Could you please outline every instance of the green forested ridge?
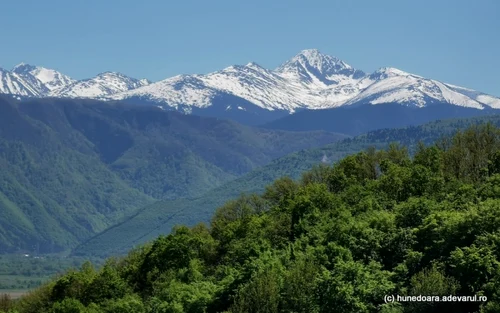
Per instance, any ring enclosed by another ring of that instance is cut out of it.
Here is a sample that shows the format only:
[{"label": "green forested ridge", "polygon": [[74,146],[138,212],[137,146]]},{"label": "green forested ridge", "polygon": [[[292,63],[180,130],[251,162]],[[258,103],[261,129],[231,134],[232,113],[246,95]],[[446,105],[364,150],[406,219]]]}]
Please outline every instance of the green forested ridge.
[{"label": "green forested ridge", "polygon": [[[304,173],[299,181],[283,177],[267,187],[263,195],[247,195],[228,202],[217,210],[208,227],[201,224],[190,228],[180,225],[170,234],[132,251],[124,259],[109,259],[101,270],[96,270],[89,264],[58,278],[17,302],[1,301],[3,308],[12,312],[239,312],[341,312],[345,313],[384,312],[500,312],[500,130],[488,124],[470,128],[430,146],[419,144],[411,158],[405,147],[393,143],[385,150],[370,149],[344,158],[333,166],[322,165]],[[487,296],[487,302],[426,302],[384,303],[384,295]]]},{"label": "green forested ridge", "polygon": [[153,108],[134,107],[90,100],[38,99],[20,102],[0,96],[0,253],[19,251],[47,253],[65,250],[134,214],[136,210],[156,200],[198,195],[287,153],[301,149],[323,145],[345,137],[344,135],[321,132],[300,133],[264,130],[243,126],[229,121],[185,115]]},{"label": "green forested ridge", "polygon": [[[71,246],[118,221],[137,207],[153,201],[151,197],[131,188],[101,162],[97,155],[91,153],[91,147],[85,145],[84,137],[74,133],[74,142],[80,146],[68,147],[64,141],[71,138],[60,138],[60,135],[69,135],[64,133],[58,134],[41,124],[22,116],[18,111],[6,112],[10,107],[4,103],[0,103],[1,116],[10,120],[0,124],[0,162],[1,166],[0,177],[0,253],[19,250],[26,250],[30,252],[54,252]],[[13,121],[12,126],[7,123]]]},{"label": "green forested ridge", "polygon": [[73,252],[77,255],[107,256],[125,253],[133,247],[151,240],[162,234],[168,234],[174,226],[179,224],[192,226],[200,222],[209,221],[216,208],[244,193],[259,193],[264,191],[266,185],[281,177],[286,176],[296,179],[305,171],[309,170],[315,165],[323,163],[333,163],[350,154],[356,153],[370,147],[385,148],[391,143],[398,143],[408,148],[411,155],[415,152],[418,142],[430,144],[435,142],[444,136],[451,135],[458,130],[463,129],[469,126],[489,122],[495,125],[500,125],[500,116],[494,116],[465,119],[454,119],[431,122],[424,125],[408,127],[397,129],[386,129],[378,130],[321,147],[299,151],[280,158],[243,176],[218,187],[199,197],[160,201],[146,206],[129,219],[106,230],[89,239],[77,247]]}]

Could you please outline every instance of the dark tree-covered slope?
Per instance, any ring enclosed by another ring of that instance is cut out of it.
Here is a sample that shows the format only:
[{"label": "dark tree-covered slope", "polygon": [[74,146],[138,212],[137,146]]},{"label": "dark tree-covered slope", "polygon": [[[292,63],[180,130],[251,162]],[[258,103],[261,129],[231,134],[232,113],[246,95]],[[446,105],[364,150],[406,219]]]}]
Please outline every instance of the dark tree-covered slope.
[{"label": "dark tree-covered slope", "polygon": [[156,199],[170,199],[196,196],[267,163],[276,158],[297,150],[327,144],[347,136],[323,132],[302,133],[252,128],[229,121],[181,114],[149,107],[145,108],[87,100],[37,99],[20,102],[4,97],[0,101],[0,253],[22,250],[40,252],[55,252],[69,248],[131,215],[138,209]]}]

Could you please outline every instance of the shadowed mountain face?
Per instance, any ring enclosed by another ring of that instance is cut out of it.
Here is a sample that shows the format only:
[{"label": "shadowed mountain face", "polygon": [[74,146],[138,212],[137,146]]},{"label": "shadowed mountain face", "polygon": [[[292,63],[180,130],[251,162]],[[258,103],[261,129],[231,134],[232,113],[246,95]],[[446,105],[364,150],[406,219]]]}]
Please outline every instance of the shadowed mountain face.
[{"label": "shadowed mountain face", "polygon": [[40,252],[54,252],[69,248],[129,216],[140,208],[156,199],[171,199],[196,196],[267,163],[276,158],[297,150],[323,145],[347,137],[343,135],[324,132],[292,132],[253,128],[230,121],[165,111],[152,107],[139,107],[91,100],[35,99],[21,102],[0,97],[0,252],[30,250],[35,245]]},{"label": "shadowed mountain face", "polygon": [[408,107],[393,103],[374,105],[362,104],[325,110],[312,110],[302,111],[295,114],[284,117],[262,125],[264,128],[297,131],[323,130],[339,132],[351,135],[358,135],[370,131],[383,128],[392,128],[423,124],[434,120],[454,118],[462,118],[491,115],[497,113],[497,110],[491,109],[478,110],[473,108],[466,108],[443,103],[434,103],[423,108]]}]

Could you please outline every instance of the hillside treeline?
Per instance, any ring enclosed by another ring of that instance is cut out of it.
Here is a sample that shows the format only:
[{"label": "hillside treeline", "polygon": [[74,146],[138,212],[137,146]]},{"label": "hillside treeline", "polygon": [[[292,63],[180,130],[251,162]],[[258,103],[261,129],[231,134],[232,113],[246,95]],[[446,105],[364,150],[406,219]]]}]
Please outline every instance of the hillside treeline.
[{"label": "hillside treeline", "polygon": [[[475,126],[430,146],[419,145],[415,154],[410,158],[406,148],[394,144],[382,152],[371,149],[345,158],[332,166],[319,166],[304,174],[298,182],[284,177],[276,181],[261,195],[243,195],[219,208],[208,226],[201,224],[191,228],[179,226],[169,236],[163,236],[120,259],[110,259],[98,271],[88,262],[79,270],[68,272],[16,302],[2,301],[4,311],[21,313],[62,312],[187,312],[191,313],[324,312],[360,313],[369,312],[500,312],[500,130],[490,125]],[[385,302],[387,295],[470,296],[486,296],[488,301],[466,302]]]}]

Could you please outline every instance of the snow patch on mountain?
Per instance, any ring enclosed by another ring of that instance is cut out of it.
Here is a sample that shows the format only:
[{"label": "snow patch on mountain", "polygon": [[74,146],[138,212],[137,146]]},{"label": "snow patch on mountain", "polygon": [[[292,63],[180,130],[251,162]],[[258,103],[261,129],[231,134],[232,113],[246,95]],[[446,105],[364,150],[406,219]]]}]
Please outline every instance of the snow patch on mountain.
[{"label": "snow patch on mountain", "polygon": [[500,109],[500,99],[489,95],[483,94],[479,94],[475,99],[475,100],[488,106],[495,109]]},{"label": "snow patch on mountain", "polygon": [[500,109],[500,98],[489,95],[470,89],[453,85],[449,84],[443,84],[445,85],[450,89],[454,91],[464,95],[470,98],[475,100],[480,103],[495,109]]},{"label": "snow patch on mountain", "polygon": [[117,100],[131,98],[138,98],[144,100],[155,102],[158,102],[177,109],[182,105],[187,105],[202,108],[210,106],[213,98],[217,93],[217,91],[206,85],[200,78],[195,75],[180,75],[133,90],[110,96],[109,98]]},{"label": "snow patch on mountain", "polygon": [[314,99],[304,92],[296,86],[291,86],[288,81],[275,73],[264,68],[254,63],[250,63],[245,66],[232,66],[220,71],[206,75],[200,78],[206,86],[229,93],[247,100],[262,108],[270,110],[275,110],[275,109],[292,111],[297,108],[303,107],[306,102]]}]

